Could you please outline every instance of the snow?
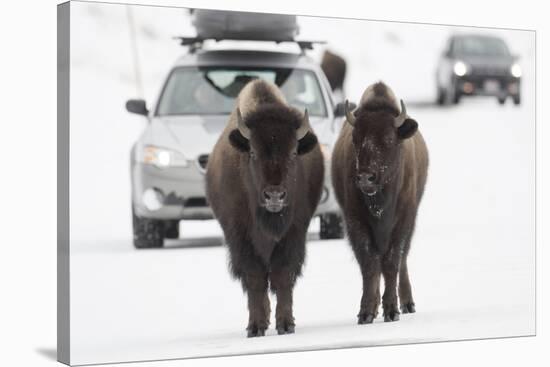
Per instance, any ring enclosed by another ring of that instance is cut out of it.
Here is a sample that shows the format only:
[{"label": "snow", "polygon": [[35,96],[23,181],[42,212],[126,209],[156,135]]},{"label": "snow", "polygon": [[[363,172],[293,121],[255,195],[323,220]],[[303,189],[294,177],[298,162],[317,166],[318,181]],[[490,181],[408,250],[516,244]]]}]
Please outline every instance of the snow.
[{"label": "snow", "polygon": [[[429,178],[408,263],[418,313],[402,316],[399,322],[385,323],[379,317],[372,326],[355,324],[361,293],[361,276],[347,240],[321,241],[317,239],[318,220],[311,226],[304,272],[295,289],[296,334],[278,336],[272,327],[264,338],[246,339],[245,327],[247,319],[246,300],[239,284],[230,278],[219,226],[215,221],[181,222],[182,239],[169,241],[166,249],[138,251],[131,244],[129,150],[145,125],[144,119],[124,111],[124,101],[139,94],[133,78],[126,9],[120,5],[75,3],[73,7],[72,61],[71,108],[71,352],[72,364],[112,362],[365,346],[527,335],[535,334],[535,253],[534,224],[535,192],[534,35],[527,32],[489,31],[503,34],[515,52],[521,54],[524,73],[522,106],[499,106],[494,98],[466,99],[458,106],[438,108],[433,105],[433,67],[445,37],[452,32],[449,27],[386,23],[340,22],[329,27],[312,18],[301,18],[303,38],[330,40],[330,47],[349,58],[350,72],[346,90],[351,100],[357,100],[365,86],[376,79],[385,79],[406,102],[409,114],[417,120],[430,150]],[[166,71],[183,50],[169,37],[189,33],[185,12],[179,9],[134,7],[145,96],[149,102],[155,97]],[[365,34],[364,43],[359,39],[348,34]],[[421,44],[424,52],[411,52]]]}]

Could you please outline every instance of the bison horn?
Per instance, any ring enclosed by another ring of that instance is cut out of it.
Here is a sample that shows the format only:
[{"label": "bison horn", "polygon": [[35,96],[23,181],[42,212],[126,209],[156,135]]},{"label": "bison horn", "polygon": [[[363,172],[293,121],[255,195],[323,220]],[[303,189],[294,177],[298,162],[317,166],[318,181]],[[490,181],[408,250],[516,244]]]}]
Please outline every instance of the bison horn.
[{"label": "bison horn", "polygon": [[398,128],[402,125],[405,120],[409,118],[409,117],[407,114],[406,107],[403,101],[404,100],[400,100],[401,106],[401,112],[396,118],[394,124],[395,127]]},{"label": "bison horn", "polygon": [[345,102],[345,112],[346,120],[351,124],[349,125],[355,126],[356,119],[352,112],[350,111],[349,102],[347,99]]},{"label": "bison horn", "polygon": [[236,110],[237,120],[237,125],[238,129],[242,136],[246,138],[248,140],[250,140],[250,130],[246,125],[243,120],[239,107],[238,106]]},{"label": "bison horn", "polygon": [[304,113],[304,117],[300,127],[298,128],[296,132],[297,140],[300,140],[305,137],[305,136],[309,131],[309,117],[307,108],[306,108]]}]

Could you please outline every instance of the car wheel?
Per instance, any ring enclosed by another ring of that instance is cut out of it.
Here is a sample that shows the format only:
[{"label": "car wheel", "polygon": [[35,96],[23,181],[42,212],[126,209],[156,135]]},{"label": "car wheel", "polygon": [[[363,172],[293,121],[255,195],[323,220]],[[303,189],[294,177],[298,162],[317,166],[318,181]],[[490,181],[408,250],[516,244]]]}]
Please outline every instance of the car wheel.
[{"label": "car wheel", "polygon": [[452,103],[455,104],[459,104],[461,97],[461,93],[455,90],[452,97]]},{"label": "car wheel", "polygon": [[458,104],[460,101],[460,97],[461,97],[460,93],[457,89],[456,82],[452,82],[445,94],[445,102],[448,104]]},{"label": "car wheel", "polygon": [[520,95],[517,95],[513,97],[513,103],[516,105],[520,105],[521,103],[521,99]]},{"label": "car wheel", "polygon": [[500,105],[504,105],[506,101],[506,97],[497,97],[498,102]]},{"label": "car wheel", "polygon": [[164,221],[164,237],[170,239],[178,239],[179,237],[179,220],[166,220],[168,221]]},{"label": "car wheel", "polygon": [[344,238],[344,234],[343,221],[340,215],[335,213],[330,213],[326,214],[320,215],[320,239],[339,239]]},{"label": "car wheel", "polygon": [[445,100],[446,98],[445,93],[443,89],[444,88],[438,87],[437,92],[437,96],[436,103],[441,106],[445,104]]},{"label": "car wheel", "polygon": [[139,217],[133,213],[133,241],[135,248],[141,249],[148,248],[159,248],[163,247],[164,241],[164,225],[163,221],[159,220]]}]

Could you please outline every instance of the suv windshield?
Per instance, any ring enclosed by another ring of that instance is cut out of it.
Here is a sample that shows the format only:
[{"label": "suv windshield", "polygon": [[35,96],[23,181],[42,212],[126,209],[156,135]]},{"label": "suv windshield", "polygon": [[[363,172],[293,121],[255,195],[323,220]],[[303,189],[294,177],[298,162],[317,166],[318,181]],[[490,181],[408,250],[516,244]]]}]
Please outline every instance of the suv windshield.
[{"label": "suv windshield", "polygon": [[180,67],[173,70],[163,90],[156,113],[158,115],[214,114],[230,114],[234,107],[235,99],[243,87],[251,80],[260,78],[276,84],[281,89],[290,105],[302,110],[307,107],[309,115],[320,116],[326,116],[326,109],[318,81],[315,74],[308,70],[285,68],[198,67]]},{"label": "suv windshield", "polygon": [[454,47],[456,55],[464,55],[507,56],[509,55],[509,51],[505,43],[501,39],[486,37],[465,37],[456,39]]}]

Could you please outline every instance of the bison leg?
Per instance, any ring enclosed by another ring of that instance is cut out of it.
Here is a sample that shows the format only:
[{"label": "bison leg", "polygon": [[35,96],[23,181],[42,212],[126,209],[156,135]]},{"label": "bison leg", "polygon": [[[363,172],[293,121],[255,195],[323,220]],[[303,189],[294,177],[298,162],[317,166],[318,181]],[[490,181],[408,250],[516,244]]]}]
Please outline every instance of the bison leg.
[{"label": "bison leg", "polygon": [[381,267],[379,255],[373,250],[369,234],[363,230],[361,225],[353,219],[353,216],[347,216],[346,221],[350,243],[361,270],[363,283],[363,288],[360,306],[360,310],[358,314],[358,324],[371,324],[377,316],[380,302],[380,281]]},{"label": "bison leg", "polygon": [[413,300],[411,286],[408,271],[407,260],[407,256],[404,256],[402,259],[399,272],[399,295],[401,306],[401,311],[403,314],[415,312],[415,304]]},{"label": "bison leg", "polygon": [[295,285],[297,277],[301,274],[301,270],[305,257],[305,245],[307,226],[301,228],[297,226],[292,226],[288,232],[275,248],[271,258],[271,267],[270,278],[271,288],[275,293],[277,298],[276,315],[276,327],[279,335],[294,333],[295,329],[295,324],[293,314],[293,289]]},{"label": "bison leg", "polygon": [[397,278],[399,270],[400,256],[400,252],[392,248],[382,259],[382,271],[384,278],[385,288],[384,293],[382,298],[383,302],[384,320],[386,322],[399,320],[399,314],[397,294]]},{"label": "bison leg", "polygon": [[295,329],[295,326],[293,314],[293,290],[296,277],[294,271],[288,267],[274,268],[270,273],[271,287],[276,294],[277,298],[276,315],[276,328],[279,335],[294,333]]},{"label": "bison leg", "polygon": [[243,284],[247,293],[248,298],[249,320],[247,328],[247,336],[249,337],[264,336],[269,324],[270,308],[268,295],[267,291],[268,287],[268,281],[266,271],[261,273],[246,273],[243,278]]},{"label": "bison leg", "polygon": [[371,324],[378,314],[378,309],[380,301],[380,262],[378,256],[367,255],[360,264],[363,278],[363,291],[361,301],[360,310],[358,316],[358,324]]}]

